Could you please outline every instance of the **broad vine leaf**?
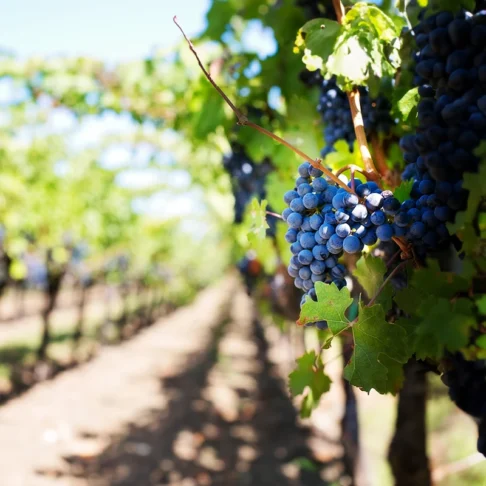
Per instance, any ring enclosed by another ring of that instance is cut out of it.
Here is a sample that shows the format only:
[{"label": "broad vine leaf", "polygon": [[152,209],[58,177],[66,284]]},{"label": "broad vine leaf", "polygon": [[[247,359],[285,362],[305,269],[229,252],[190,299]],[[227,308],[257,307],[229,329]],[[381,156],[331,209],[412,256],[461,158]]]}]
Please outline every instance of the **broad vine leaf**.
[{"label": "broad vine leaf", "polygon": [[420,318],[416,320],[417,326],[415,332],[415,336],[414,345],[416,354],[419,359],[432,358],[438,359],[442,357],[446,349],[451,352],[459,351],[463,347],[467,346],[471,329],[477,328],[477,324],[473,309],[474,305],[469,299],[459,299],[452,304],[449,299],[430,297],[423,301],[419,311]]},{"label": "broad vine leaf", "polygon": [[486,179],[486,144],[482,144],[476,152],[482,159],[479,169],[479,173],[465,173],[463,177],[463,188],[469,191],[467,206],[465,210],[456,214],[455,223],[449,223],[447,226],[452,235],[465,228],[465,231],[472,226],[472,224],[477,214],[480,203],[486,196],[486,187],[484,183]]},{"label": "broad vine leaf", "polygon": [[407,120],[409,117],[413,109],[417,106],[420,99],[418,92],[418,88],[414,88],[410,90],[397,102],[397,106],[403,120]]},{"label": "broad vine leaf", "polygon": [[320,358],[317,357],[315,351],[313,350],[306,353],[297,360],[297,367],[289,376],[289,386],[292,396],[296,396],[302,394],[308,389],[307,395],[305,396],[302,404],[301,413],[302,417],[308,417],[313,409],[318,405],[321,396],[330,390],[331,380],[324,372],[324,366]]},{"label": "broad vine leaf", "polygon": [[407,180],[409,181],[404,181],[394,190],[394,194],[395,198],[399,200],[402,204],[405,200],[409,199],[411,190],[414,182],[413,180]]},{"label": "broad vine leaf", "polygon": [[384,281],[384,276],[387,270],[385,262],[381,258],[370,256],[363,256],[357,261],[356,269],[353,273],[362,287],[364,288],[369,299],[373,298]]},{"label": "broad vine leaf", "polygon": [[262,200],[260,204],[257,199],[253,198],[250,205],[250,212],[252,223],[251,229],[247,236],[250,244],[255,244],[255,240],[261,240],[265,239],[266,235],[266,231],[269,227],[269,226],[266,220],[266,214],[267,200]]},{"label": "broad vine leaf", "polygon": [[295,50],[299,51],[303,46],[310,51],[312,55],[320,57],[324,63],[333,52],[336,41],[340,34],[342,29],[341,25],[335,21],[324,18],[319,18],[308,21],[299,31],[295,43]]},{"label": "broad vine leaf", "polygon": [[400,323],[406,328],[409,335],[409,345],[419,358],[441,358],[445,350],[454,352],[467,345],[471,329],[475,328],[477,324],[474,315],[475,306],[470,300],[461,298],[453,300],[458,294],[467,291],[469,284],[469,279],[450,272],[441,272],[436,261],[429,261],[427,268],[415,270],[410,279],[408,288],[397,293],[395,300],[399,307],[409,315],[408,319],[401,319]]},{"label": "broad vine leaf", "polygon": [[476,300],[476,305],[478,310],[481,315],[486,315],[486,295],[483,295]]},{"label": "broad vine leaf", "polygon": [[340,291],[334,283],[328,284],[321,282],[316,282],[315,288],[317,296],[317,302],[313,301],[312,299],[308,298],[302,307],[300,316],[298,322],[299,326],[319,321],[327,321],[329,328],[334,335],[336,335],[349,326],[349,321],[345,314],[347,310],[353,302],[348,288],[344,287]]},{"label": "broad vine leaf", "polygon": [[[382,259],[368,255],[369,256],[364,256],[358,261],[356,269],[353,274],[364,289],[369,299],[372,299],[378,292],[384,281],[384,276],[387,270],[385,263]],[[389,282],[379,293],[374,303],[382,305],[385,313],[392,308],[393,288]]]},{"label": "broad vine leaf", "polygon": [[315,19],[305,24],[299,33],[295,45],[295,50],[304,52],[303,61],[309,70],[322,69],[327,77],[336,76],[339,87],[346,90],[356,85],[363,85],[372,78],[380,78],[386,75],[392,75],[399,65],[400,59],[398,55],[399,40],[399,28],[385,13],[375,6],[360,1],[346,13],[341,26],[335,22],[324,19]]},{"label": "broad vine leaf", "polygon": [[409,359],[410,355],[407,343],[407,335],[405,330],[396,324],[391,324],[386,321],[383,309],[379,304],[368,307],[361,305],[358,318],[352,327],[354,343],[354,352],[344,371],[344,376],[351,384],[369,392],[372,388],[380,393],[395,392],[401,380],[401,370],[403,365]]}]

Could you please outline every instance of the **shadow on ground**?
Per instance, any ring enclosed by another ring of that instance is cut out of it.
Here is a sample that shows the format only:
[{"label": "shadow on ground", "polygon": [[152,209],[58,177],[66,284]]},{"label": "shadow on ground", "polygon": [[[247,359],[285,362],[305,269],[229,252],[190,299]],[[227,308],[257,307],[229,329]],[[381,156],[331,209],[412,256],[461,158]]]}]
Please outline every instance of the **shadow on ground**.
[{"label": "shadow on ground", "polygon": [[[101,454],[92,457],[64,456],[68,472],[37,471],[42,474],[83,478],[89,486],[136,486],[163,485],[194,486],[198,485],[243,486],[323,486],[330,484],[322,479],[322,473],[329,470],[340,471],[342,467],[337,460],[324,464],[316,460],[307,444],[310,431],[298,425],[295,409],[286,393],[284,384],[267,358],[267,345],[260,323],[253,322],[249,330],[250,342],[256,345],[256,355],[249,361],[247,355],[238,356],[238,348],[227,358],[232,360],[226,363],[220,352],[220,343],[229,323],[224,321],[215,331],[210,349],[192,356],[188,367],[180,374],[161,380],[161,386],[170,399],[164,410],[154,410],[148,413],[142,426],[129,425],[123,436],[113,437]],[[225,378],[231,385],[231,392],[211,385],[225,369],[238,368],[242,364],[245,369],[243,374],[229,372]],[[234,407],[219,406],[229,398]]]}]

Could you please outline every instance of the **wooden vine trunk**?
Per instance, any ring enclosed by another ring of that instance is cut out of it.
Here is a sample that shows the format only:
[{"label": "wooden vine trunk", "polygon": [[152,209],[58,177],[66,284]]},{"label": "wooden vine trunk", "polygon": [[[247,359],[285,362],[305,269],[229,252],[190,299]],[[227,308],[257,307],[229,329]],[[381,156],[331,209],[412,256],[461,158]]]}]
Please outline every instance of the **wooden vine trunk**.
[{"label": "wooden vine trunk", "polygon": [[395,429],[395,433],[389,448],[388,457],[394,477],[396,486],[428,486],[432,484],[426,446],[426,415],[427,383],[424,369],[413,359],[404,367],[405,377],[404,385],[399,395],[397,415]]}]

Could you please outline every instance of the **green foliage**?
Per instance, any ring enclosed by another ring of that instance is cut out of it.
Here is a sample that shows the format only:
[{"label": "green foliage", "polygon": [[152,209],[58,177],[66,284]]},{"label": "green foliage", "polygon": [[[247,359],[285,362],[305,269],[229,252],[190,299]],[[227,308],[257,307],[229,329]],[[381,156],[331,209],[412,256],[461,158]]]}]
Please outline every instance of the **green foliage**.
[{"label": "green foliage", "polygon": [[[352,384],[368,392],[372,389],[376,389],[380,393],[395,393],[398,389],[402,379],[401,368],[410,356],[406,330],[399,325],[386,322],[384,309],[382,305],[374,305],[369,307],[361,304],[359,308],[358,316],[351,322],[346,315],[353,301],[347,288],[339,290],[335,284],[327,285],[317,281],[316,287],[317,303],[308,298],[303,306],[299,320],[300,324],[322,320],[326,320],[333,336],[350,329],[353,337],[354,347],[353,354],[345,369],[345,378]],[[369,260],[369,264],[372,268],[376,265],[373,260]],[[374,267],[373,271],[378,275],[380,271]]]},{"label": "green foliage", "polygon": [[399,65],[399,58],[398,53],[400,28],[378,7],[359,2],[346,13],[341,26],[335,22],[324,19],[314,19],[303,26],[296,42],[296,48],[304,51],[303,61],[309,70],[321,69],[327,77],[336,76],[340,87],[347,90],[356,85],[364,85],[370,82],[375,82],[384,76],[391,76]]},{"label": "green foliage", "polygon": [[401,181],[403,182],[394,190],[394,195],[402,204],[405,200],[409,199],[413,184],[414,180],[409,180],[405,181]]},{"label": "green foliage", "polygon": [[421,360],[428,357],[438,359],[442,357],[445,350],[457,351],[468,344],[470,331],[477,326],[473,304],[469,299],[458,297],[468,290],[470,284],[468,280],[451,272],[441,272],[436,262],[429,261],[429,267],[416,270],[412,274],[407,288],[397,293],[394,302],[411,317],[404,319],[399,322],[408,329],[411,348]]},{"label": "green foliage", "polygon": [[399,325],[386,322],[383,307],[379,305],[368,307],[361,305],[359,311],[359,317],[351,328],[354,342],[354,352],[349,362],[344,369],[344,377],[352,384],[368,392],[374,389],[380,393],[397,392],[403,379],[402,374],[403,364],[407,362],[410,356],[407,344],[407,335],[404,329]]},{"label": "green foliage", "polygon": [[267,200],[262,200],[260,204],[257,199],[253,198],[250,204],[250,212],[252,223],[248,237],[250,244],[254,244],[256,239],[264,240],[266,235],[266,231],[269,227],[269,226],[266,220],[267,216],[266,215]]},{"label": "green foliage", "polygon": [[418,92],[418,88],[412,88],[400,99],[398,100],[397,105],[398,109],[403,121],[407,121],[411,116],[417,116],[416,107],[420,99]]},{"label": "green foliage", "polygon": [[334,335],[337,335],[349,326],[349,321],[345,314],[353,300],[350,296],[349,288],[345,287],[341,290],[333,283],[328,285],[318,281],[315,286],[317,297],[317,303],[308,297],[302,308],[298,323],[302,325],[319,321],[327,321],[329,328]]},{"label": "green foliage", "polygon": [[330,390],[331,380],[324,372],[324,366],[320,357],[316,355],[315,351],[311,351],[306,353],[297,360],[297,367],[289,376],[289,387],[292,395],[297,396],[302,394],[307,391],[303,399],[301,406],[301,417],[309,417],[313,409],[316,408],[322,395]]}]

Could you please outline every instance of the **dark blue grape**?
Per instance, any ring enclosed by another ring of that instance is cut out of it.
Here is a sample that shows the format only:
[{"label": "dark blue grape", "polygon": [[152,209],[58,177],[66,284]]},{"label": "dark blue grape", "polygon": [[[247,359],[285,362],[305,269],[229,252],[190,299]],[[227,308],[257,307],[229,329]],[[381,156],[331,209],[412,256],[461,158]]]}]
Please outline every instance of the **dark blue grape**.
[{"label": "dark blue grape", "polygon": [[305,249],[300,252],[299,253],[297,257],[299,262],[304,265],[310,265],[314,258],[312,253],[309,249]]},{"label": "dark blue grape", "polygon": [[323,261],[326,260],[329,256],[329,251],[328,251],[326,246],[324,245],[317,245],[313,247],[312,252],[315,259]]},{"label": "dark blue grape", "polygon": [[311,269],[307,266],[305,266],[298,270],[299,276],[299,277],[303,279],[304,280],[310,279],[311,277]]},{"label": "dark blue grape", "polygon": [[301,214],[296,212],[292,212],[287,218],[287,222],[290,228],[297,229],[301,226],[303,219],[302,215]]},{"label": "dark blue grape", "polygon": [[290,204],[290,208],[292,211],[299,212],[299,213],[304,211],[305,209],[305,205],[304,207],[303,201],[301,197],[299,197],[294,199],[293,199]]},{"label": "dark blue grape", "polygon": [[323,274],[326,270],[326,265],[323,261],[315,260],[311,263],[310,267],[310,271],[311,270],[313,274],[319,275]]},{"label": "dark blue grape", "polygon": [[386,223],[376,228],[376,235],[380,240],[385,241],[390,241],[394,235],[393,227],[390,224]]},{"label": "dark blue grape", "polygon": [[302,197],[312,192],[312,186],[308,183],[301,183],[297,188],[298,195]]},{"label": "dark blue grape", "polygon": [[351,232],[351,230],[350,226],[346,223],[342,223],[338,225],[337,224],[335,231],[336,231],[336,235],[340,237],[340,238],[344,238],[348,236]]},{"label": "dark blue grape", "polygon": [[319,199],[317,195],[317,194],[312,193],[308,193],[303,196],[303,205],[308,209],[315,209],[318,205]]},{"label": "dark blue grape", "polygon": [[343,248],[345,252],[351,254],[359,252],[361,249],[361,240],[356,236],[352,235],[345,237],[343,244]]}]

